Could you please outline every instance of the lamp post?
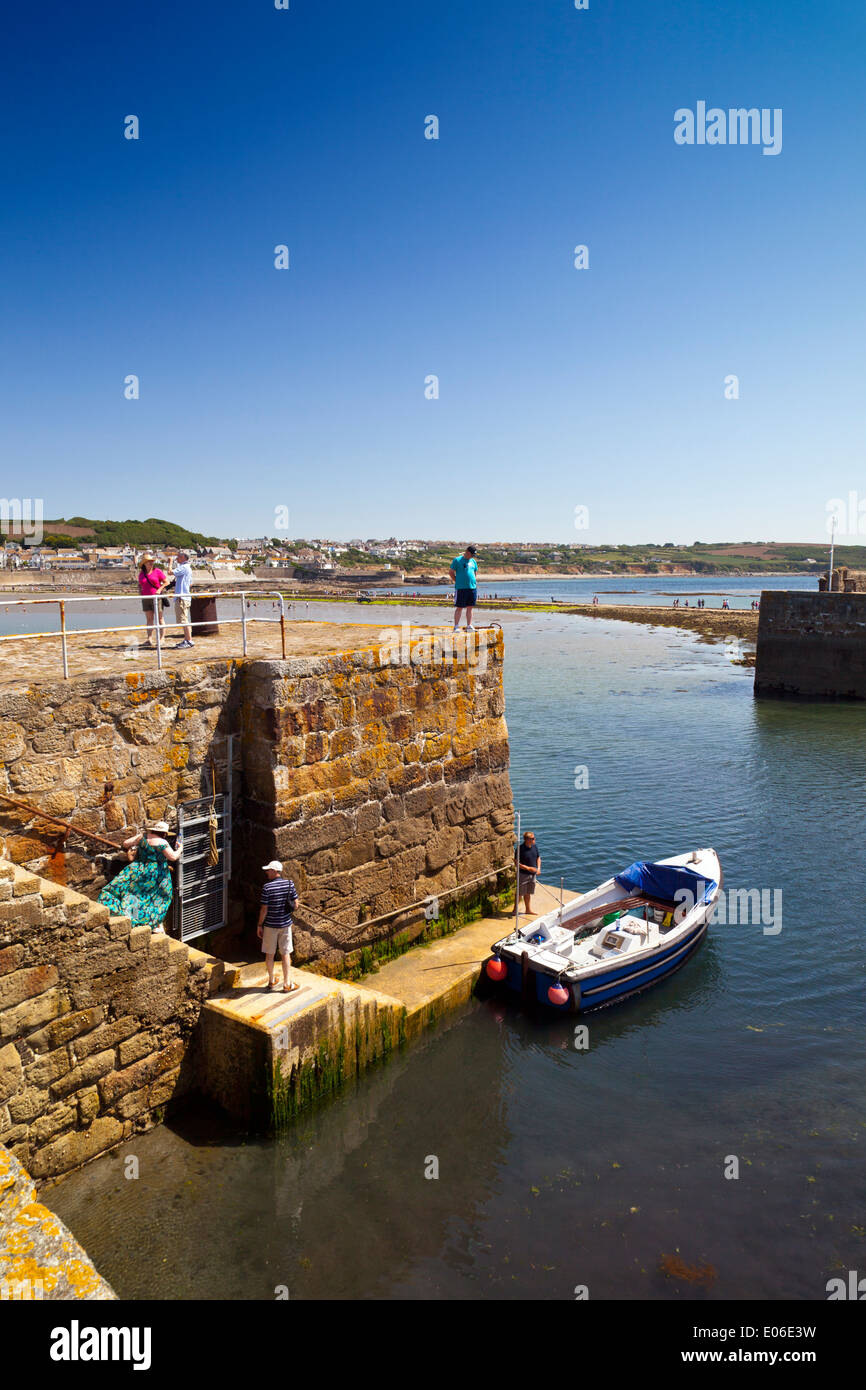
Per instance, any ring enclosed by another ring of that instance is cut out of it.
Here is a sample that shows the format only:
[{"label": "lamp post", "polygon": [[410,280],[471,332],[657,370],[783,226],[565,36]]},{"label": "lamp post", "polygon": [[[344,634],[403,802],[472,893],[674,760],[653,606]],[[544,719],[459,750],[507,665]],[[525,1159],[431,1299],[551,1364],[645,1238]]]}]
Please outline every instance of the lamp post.
[{"label": "lamp post", "polygon": [[835,533],[836,517],[835,514],[831,517],[831,535],[830,554],[828,578],[828,592],[832,592],[833,586],[834,552]]}]

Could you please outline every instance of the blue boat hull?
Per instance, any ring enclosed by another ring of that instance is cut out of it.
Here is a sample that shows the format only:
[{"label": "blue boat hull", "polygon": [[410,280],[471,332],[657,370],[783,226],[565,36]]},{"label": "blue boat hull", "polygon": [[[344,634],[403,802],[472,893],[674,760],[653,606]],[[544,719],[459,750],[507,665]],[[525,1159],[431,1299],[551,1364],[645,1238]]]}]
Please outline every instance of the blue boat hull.
[{"label": "blue boat hull", "polygon": [[[578,981],[561,980],[561,984],[569,991],[569,999],[561,1004],[551,1004],[547,990],[558,981],[554,974],[530,968],[526,991],[529,1000],[557,1013],[583,1013],[612,1004],[652,986],[677,971],[695,953],[708,929],[705,921],[693,929],[686,938],[641,960],[626,963]],[[508,973],[498,988],[524,996],[522,968],[520,959],[507,959]]]}]

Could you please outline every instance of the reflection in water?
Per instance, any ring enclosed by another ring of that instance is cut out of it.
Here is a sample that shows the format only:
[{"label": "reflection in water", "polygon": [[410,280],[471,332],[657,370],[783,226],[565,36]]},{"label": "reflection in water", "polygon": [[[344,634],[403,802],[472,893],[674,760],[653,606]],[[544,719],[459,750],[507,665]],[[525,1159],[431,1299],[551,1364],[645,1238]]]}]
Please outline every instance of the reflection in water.
[{"label": "reflection in water", "polygon": [[[575,1049],[574,1020],[537,1018],[496,1000],[480,1000],[301,1123],[281,1143],[242,1142],[203,1110],[124,1146],[140,1157],[141,1178],[128,1182],[117,1154],[97,1162],[52,1190],[48,1199],[123,1296],[267,1298],[283,1283],[294,1298],[572,1298],[575,1284],[588,1284],[591,1298],[821,1298],[835,1269],[864,1268],[862,1076],[866,1062],[858,897],[864,870],[862,843],[864,708],[752,701],[751,674],[687,634],[552,616],[508,621],[506,683],[515,801],[540,842],[545,880],[585,889],[632,860],[713,843],[723,860],[727,887],[783,889],[783,931],[767,936],[759,922],[714,927],[697,955],[673,979],[635,999],[587,1017],[588,1048]],[[712,1275],[690,1286],[664,1274],[679,1262]],[[575,789],[575,766],[588,767],[589,789]],[[439,1179],[423,1176],[429,1156],[439,1159]],[[723,1176],[730,1156],[739,1159],[739,1179]]]}]

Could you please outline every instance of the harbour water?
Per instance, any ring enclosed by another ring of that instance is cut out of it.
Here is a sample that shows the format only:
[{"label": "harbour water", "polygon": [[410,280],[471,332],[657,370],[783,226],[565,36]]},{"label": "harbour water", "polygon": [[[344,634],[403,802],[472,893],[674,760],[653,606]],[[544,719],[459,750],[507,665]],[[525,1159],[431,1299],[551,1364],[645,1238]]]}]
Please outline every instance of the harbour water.
[{"label": "harbour water", "polygon": [[[694,607],[698,596],[705,598],[707,608],[720,608],[723,597],[728,599],[731,609],[750,609],[752,600],[760,597],[761,589],[800,589],[815,592],[817,585],[813,576],[743,577],[665,576],[614,578],[604,576],[552,579],[532,577],[479,583],[479,593],[485,608],[491,607],[494,590],[500,597],[522,597],[545,605],[553,598],[562,603],[591,603],[594,594],[598,594],[600,604],[670,608],[676,597]],[[0,596],[0,636],[59,631],[59,608],[57,602],[45,602],[45,594],[29,596],[19,593]],[[132,594],[120,601],[104,602],[94,598],[67,598],[65,621],[69,631],[144,624],[140,601]],[[324,621],[335,620],[333,604],[322,605],[300,597],[287,599],[286,612],[294,619],[320,615]],[[275,617],[278,611],[272,596],[266,596],[267,579],[250,583],[250,594],[261,591],[261,596],[250,598],[252,616]],[[220,613],[225,619],[240,617],[240,600],[230,595],[217,600]],[[453,592],[445,586],[425,586],[416,592],[427,597]],[[352,597],[351,620],[358,621],[359,611]],[[173,603],[165,617],[173,625]],[[203,589],[208,581],[205,576],[196,587]],[[283,580],[273,586],[287,589]],[[404,588],[413,592],[410,579]]]},{"label": "harbour water", "polygon": [[[574,1020],[532,1018],[506,1002],[477,1000],[275,1142],[244,1139],[202,1108],[140,1137],[52,1188],[47,1199],[122,1298],[272,1299],[281,1285],[293,1298],[573,1298],[579,1285],[594,1299],[824,1299],[829,1277],[866,1266],[866,1215],[862,916],[865,711],[860,705],[754,702],[751,673],[690,633],[567,616],[505,614],[507,707],[515,804],[538,838],[545,882],[585,889],[633,860],[711,843],[721,855],[727,886],[782,891],[781,931],[758,922],[716,926],[687,968],[654,990],[589,1018],[588,1048],[575,1047]],[[336,619],[342,610],[313,604],[309,616]],[[412,621],[418,611],[394,608],[387,622]],[[127,1157],[138,1159],[138,1177],[128,1176]]]},{"label": "harbour water", "polygon": [[[525,579],[485,580],[482,572],[479,578],[479,594],[483,603],[494,593],[500,597],[523,597],[533,602],[546,603],[553,599],[561,603],[590,604],[597,594],[601,605],[671,607],[675,598],[693,608],[699,596],[705,600],[707,608],[719,608],[726,597],[732,609],[750,609],[752,600],[759,599],[762,590],[771,589],[817,591],[817,575],[728,576],[671,576],[667,575],[614,577],[601,575],[552,578],[529,576]],[[424,594],[451,593],[446,586],[431,586],[417,591]],[[411,579],[407,578],[406,587],[411,589]]]}]

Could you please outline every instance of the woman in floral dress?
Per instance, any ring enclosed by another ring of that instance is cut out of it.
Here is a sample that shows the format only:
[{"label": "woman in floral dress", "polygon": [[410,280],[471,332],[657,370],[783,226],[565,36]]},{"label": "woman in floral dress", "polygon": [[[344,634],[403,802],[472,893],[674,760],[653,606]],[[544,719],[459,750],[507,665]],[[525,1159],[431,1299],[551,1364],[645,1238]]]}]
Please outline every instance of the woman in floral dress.
[{"label": "woman in floral dress", "polygon": [[131,862],[100,892],[99,901],[108,907],[112,914],[129,917],[133,926],[149,926],[152,932],[164,933],[163,920],[172,902],[173,888],[170,865],[180,859],[180,849],[173,850],[164,837],[169,827],[163,820],[147,823],[144,833],[140,832],[123,842],[123,846]]}]

